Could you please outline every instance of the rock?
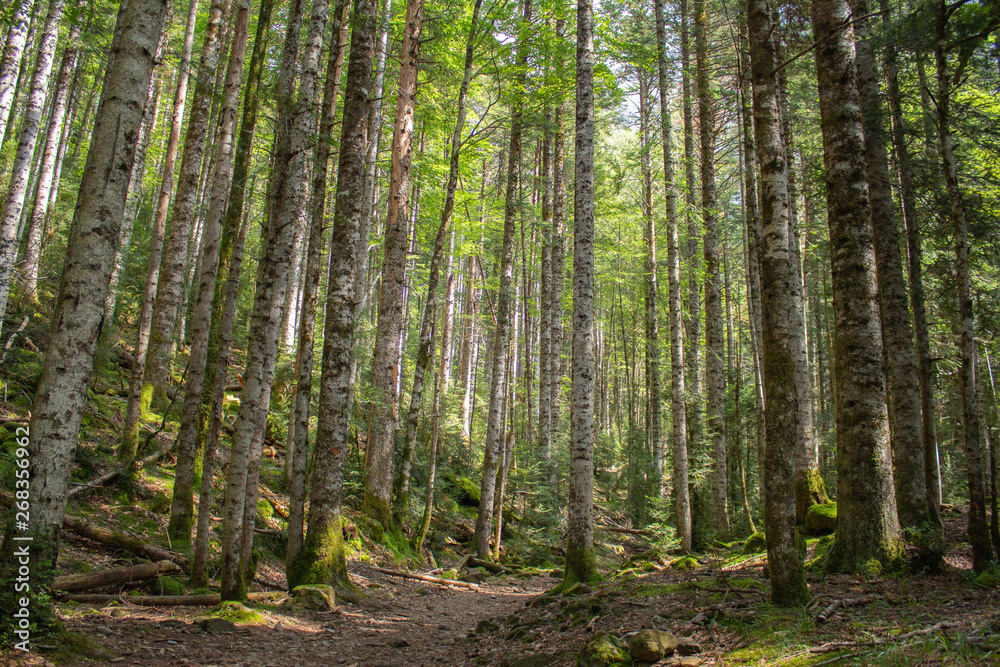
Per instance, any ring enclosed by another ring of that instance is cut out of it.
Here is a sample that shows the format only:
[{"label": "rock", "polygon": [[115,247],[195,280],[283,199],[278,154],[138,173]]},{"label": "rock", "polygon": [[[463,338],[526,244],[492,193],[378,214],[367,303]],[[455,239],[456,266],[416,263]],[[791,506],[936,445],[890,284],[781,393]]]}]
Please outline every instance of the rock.
[{"label": "rock", "polygon": [[202,630],[211,634],[219,634],[232,633],[236,631],[237,627],[234,623],[225,619],[217,618],[207,618],[199,621],[199,626]]},{"label": "rock", "polygon": [[815,536],[820,536],[830,534],[836,531],[837,523],[837,507],[836,503],[827,503],[823,504],[815,504],[810,506],[807,511],[804,520],[804,529],[807,534]]},{"label": "rock", "polygon": [[119,608],[115,608],[110,611],[110,616],[114,618],[119,618],[123,617],[128,616],[128,612],[126,610]]},{"label": "rock", "polygon": [[95,629],[98,632],[103,635],[108,636],[113,634],[113,631],[109,628],[105,626],[96,626]]},{"label": "rock", "polygon": [[475,630],[475,634],[484,634],[493,632],[499,629],[500,625],[490,619],[485,619],[479,622]]},{"label": "rock", "polygon": [[624,642],[612,635],[604,633],[598,633],[583,647],[576,657],[576,667],[631,667],[633,662]]},{"label": "rock", "polygon": [[698,560],[690,556],[682,556],[671,563],[671,566],[676,570],[683,571],[696,569],[699,563]]},{"label": "rock", "polygon": [[653,629],[643,629],[629,639],[629,652],[632,658],[638,661],[652,663],[659,661],[663,657],[673,654],[678,642],[677,638],[669,632]]},{"label": "rock", "polygon": [[679,667],[698,667],[704,662],[702,658],[691,656],[680,658],[679,664],[678,662]]},{"label": "rock", "polygon": [[299,585],[291,592],[291,596],[294,601],[294,605],[302,609],[317,611],[332,611],[336,605],[335,591],[331,586],[318,584]]},{"label": "rock", "polygon": [[750,535],[746,540],[742,552],[745,555],[760,553],[766,551],[766,538],[765,533],[759,531]]},{"label": "rock", "polygon": [[186,627],[187,623],[178,619],[167,619],[158,623],[159,627],[166,628],[180,629]]},{"label": "rock", "polygon": [[489,578],[489,574],[481,568],[472,568],[459,574],[458,579],[460,581],[479,584]]},{"label": "rock", "polygon": [[393,639],[388,642],[388,646],[392,648],[403,648],[411,646],[405,639]]},{"label": "rock", "polygon": [[700,653],[704,650],[699,643],[692,637],[683,637],[677,639],[677,644],[675,648],[677,654],[683,656],[688,656]]}]

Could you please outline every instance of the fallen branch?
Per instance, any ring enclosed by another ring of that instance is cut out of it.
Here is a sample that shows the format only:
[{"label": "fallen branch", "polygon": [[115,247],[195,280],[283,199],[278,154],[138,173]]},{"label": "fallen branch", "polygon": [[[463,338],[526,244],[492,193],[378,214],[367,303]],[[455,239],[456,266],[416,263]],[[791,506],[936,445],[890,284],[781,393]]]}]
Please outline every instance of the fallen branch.
[{"label": "fallen branch", "polygon": [[631,535],[643,536],[648,537],[650,534],[648,530],[634,529],[627,528],[609,525],[607,524],[596,524],[595,528],[604,530],[615,533],[619,533]]},{"label": "fallen branch", "polygon": [[272,491],[260,483],[258,486],[258,492],[272,507],[278,515],[287,520],[288,518],[288,508],[281,504],[279,500]]},{"label": "fallen branch", "polygon": [[[71,498],[75,496],[100,487],[118,479],[129,470],[129,466],[127,465],[119,469],[113,470],[88,482],[72,488],[67,492],[67,497]],[[136,463],[136,468],[141,469],[154,463],[161,459],[170,451],[171,447],[169,445],[145,457]]]},{"label": "fallen branch", "polygon": [[862,597],[850,599],[838,599],[829,604],[819,615],[816,620],[817,625],[827,622],[834,614],[838,609],[864,605],[872,603],[875,599],[871,597]]},{"label": "fallen branch", "polygon": [[368,566],[373,570],[396,577],[405,578],[443,585],[448,585],[468,588],[474,590],[479,590],[479,585],[474,583],[447,579],[414,573],[405,572],[391,569],[374,566]]},{"label": "fallen branch", "polygon": [[508,574],[512,571],[508,568],[499,564],[489,561],[483,560],[470,556],[465,563],[469,567],[480,567],[494,574]]},{"label": "fallen branch", "polygon": [[[59,600],[101,605],[116,602],[139,606],[213,606],[221,603],[221,594],[215,593],[211,594],[187,595],[141,596],[94,594],[72,594],[60,596]],[[248,593],[248,599],[252,601],[259,601],[271,599],[277,594],[272,592]]]},{"label": "fallen branch", "polygon": [[932,626],[919,630],[915,630],[886,641],[898,642],[906,640],[916,636],[926,635],[940,630],[958,627],[960,625],[958,622],[948,621],[942,621]]},{"label": "fallen branch", "polygon": [[8,353],[17,337],[26,326],[30,319],[30,315],[25,317],[19,326],[11,335],[6,343],[0,356],[0,365],[4,362]]},{"label": "fallen branch", "polygon": [[118,586],[139,581],[156,578],[163,574],[179,573],[181,569],[177,564],[167,560],[163,560],[153,563],[146,563],[125,567],[113,568],[63,576],[54,579],[51,589],[70,592],[87,590],[107,586]]}]

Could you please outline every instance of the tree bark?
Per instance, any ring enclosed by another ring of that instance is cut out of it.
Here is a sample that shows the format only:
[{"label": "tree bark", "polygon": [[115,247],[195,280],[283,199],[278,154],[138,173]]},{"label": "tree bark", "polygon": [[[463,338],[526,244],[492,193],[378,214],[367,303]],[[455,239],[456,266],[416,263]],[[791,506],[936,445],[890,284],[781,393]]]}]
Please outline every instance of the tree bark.
[{"label": "tree bark", "polygon": [[862,106],[871,216],[875,246],[882,327],[890,402],[890,426],[897,508],[901,527],[915,527],[929,520],[924,468],[924,448],[918,378],[906,289],[904,282],[886,149],[885,115],[881,98],[882,93],[872,40],[868,4],[866,0],[851,0],[855,21],[858,84]]},{"label": "tree bark", "polygon": [[577,9],[575,181],[574,203],[573,351],[572,378],[572,408],[570,430],[570,470],[567,506],[567,544],[563,583],[563,591],[575,582],[589,582],[597,576],[593,536],[593,496],[595,427],[594,420],[594,391],[595,371],[594,338],[594,99],[593,77],[594,59],[593,26],[593,4],[591,0],[578,0]]},{"label": "tree bark", "polygon": [[184,143],[179,179],[175,196],[169,231],[166,239],[153,309],[149,345],[143,379],[144,391],[161,400],[165,398],[171,362],[174,354],[174,335],[179,309],[183,307],[188,250],[193,241],[192,232],[196,221],[195,208],[197,204],[201,169],[206,146],[212,101],[214,96],[214,76],[219,60],[222,43],[221,29],[225,0],[212,0],[206,27]]},{"label": "tree bark", "polygon": [[847,0],[815,0],[812,10],[823,139],[834,304],[835,332],[834,377],[837,399],[838,531],[828,560],[829,571],[850,573],[862,570],[870,559],[891,562],[898,558],[900,533],[894,493],[875,262],[866,173],[865,144],[853,46],[853,31],[844,27],[851,19]]},{"label": "tree bark", "polygon": [[[490,560],[490,527],[493,519],[496,478],[501,453],[502,433],[501,409],[505,384],[505,356],[511,331],[511,294],[513,275],[515,219],[518,207],[518,186],[521,174],[521,146],[524,110],[523,93],[517,93],[512,104],[510,138],[504,216],[504,229],[500,261],[500,280],[497,304],[489,408],[486,428],[481,486],[481,496],[475,531],[476,557],[485,560]],[[517,51],[517,90],[523,91],[527,80],[527,65],[528,53],[527,34],[532,14],[532,0],[524,0]]]},{"label": "tree bark", "polygon": [[789,204],[786,155],[781,142],[779,101],[774,69],[776,61],[772,36],[774,28],[767,0],[748,0],[747,7],[750,47],[756,153],[760,167],[760,217],[763,234],[761,253],[761,302],[763,329],[763,374],[767,397],[765,412],[766,426],[765,456],[762,462],[766,484],[764,507],[771,601],[780,606],[801,606],[810,600],[802,560],[796,544],[795,505],[796,432],[798,416],[792,326],[791,272],[789,240]]},{"label": "tree bark", "polygon": [[44,27],[42,33],[28,95],[26,100],[8,187],[0,221],[0,325],[6,310],[18,245],[18,232],[33,165],[34,151],[48,92],[49,80],[54,60],[59,31],[66,0],[50,0]]},{"label": "tree bark", "polygon": [[[403,295],[406,279],[407,223],[412,166],[414,120],[423,15],[423,0],[408,0],[401,55],[402,63],[399,77],[395,126],[391,156],[388,218],[385,225],[377,330],[374,351],[372,385],[374,393],[368,420],[369,429],[364,470],[365,488],[364,505],[370,516],[387,528],[392,525],[391,506],[395,431],[398,421],[397,404],[399,399],[397,370],[401,357],[399,343],[403,322]],[[437,245],[435,249],[439,263],[440,252]],[[443,237],[439,232],[439,237],[443,248]]]},{"label": "tree bark", "polygon": [[12,107],[14,102],[16,86],[26,43],[27,35],[34,7],[35,0],[19,0],[16,9],[13,14],[0,61],[0,148],[4,144],[6,137],[6,130]]},{"label": "tree bark", "polygon": [[72,463],[103,318],[104,298],[111,269],[142,115],[154,63],[155,52],[167,9],[165,0],[131,0],[122,18],[120,39],[112,52],[116,59],[110,69],[95,120],[93,135],[71,228],[62,279],[53,314],[54,324],[30,420],[32,499],[31,526],[39,571],[54,567]]},{"label": "tree bark", "polygon": [[164,156],[163,171],[156,209],[151,226],[152,232],[144,294],[137,329],[137,340],[134,352],[134,362],[130,379],[129,391],[118,454],[119,461],[127,461],[135,458],[140,418],[150,405],[151,389],[144,380],[146,363],[163,251],[163,245],[181,128],[183,122],[198,5],[198,0],[190,0],[176,87],[171,125]]},{"label": "tree bark", "polygon": [[364,277],[355,275],[360,237],[359,227],[361,215],[368,140],[368,117],[377,26],[375,0],[355,0],[354,13],[339,155],[337,196],[331,242],[318,422],[307,533],[301,551],[286,567],[290,589],[305,583],[349,585],[341,524],[345,457],[347,452],[350,417],[350,385],[352,340],[354,331],[354,282]]}]

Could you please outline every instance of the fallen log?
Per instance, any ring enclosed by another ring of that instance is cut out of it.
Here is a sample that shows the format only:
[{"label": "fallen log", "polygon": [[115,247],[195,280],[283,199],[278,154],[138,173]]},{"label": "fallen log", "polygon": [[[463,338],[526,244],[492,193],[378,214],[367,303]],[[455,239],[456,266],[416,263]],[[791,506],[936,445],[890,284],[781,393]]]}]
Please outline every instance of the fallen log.
[{"label": "fallen log", "polygon": [[106,546],[124,550],[141,557],[156,561],[163,560],[168,560],[178,565],[186,572],[190,572],[190,561],[183,555],[156,545],[148,544],[130,536],[115,532],[89,524],[81,519],[68,515],[64,517],[63,528],[77,535],[99,543]]},{"label": "fallen log", "polygon": [[[87,604],[95,604],[100,605],[115,602],[140,606],[214,606],[221,603],[221,595],[217,593],[211,594],[185,595],[165,595],[161,596],[149,595],[140,595],[136,596],[126,595],[92,594],[67,594],[58,596],[59,601],[72,601]],[[252,601],[261,601],[274,598],[277,594],[273,592],[248,593],[248,599]]]},{"label": "fallen log", "polygon": [[852,599],[837,599],[830,603],[816,619],[816,624],[821,624],[827,622],[834,614],[838,609],[863,605],[872,603],[875,598],[869,597],[861,597]]},{"label": "fallen log", "polygon": [[631,535],[644,536],[648,537],[650,534],[648,530],[634,529],[627,528],[609,525],[607,524],[596,524],[594,528],[605,530],[611,532]]},{"label": "fallen log", "polygon": [[466,562],[466,567],[479,567],[495,574],[510,574],[511,570],[508,568],[499,564],[483,560],[470,556]]},{"label": "fallen log", "polygon": [[443,585],[449,585],[467,588],[474,590],[479,590],[479,585],[474,583],[447,579],[414,573],[405,572],[391,569],[374,566],[368,566],[373,570],[396,577],[412,579],[432,583]]},{"label": "fallen log", "polygon": [[[88,482],[72,488],[67,493],[67,497],[71,498],[75,496],[105,485],[116,480],[128,471],[128,466],[111,471]],[[137,469],[150,465],[164,457],[170,451],[171,447],[167,446],[141,459],[136,465]]]},{"label": "fallen log", "polygon": [[139,581],[156,578],[163,574],[170,574],[180,572],[182,568],[167,559],[152,563],[143,563],[138,565],[100,570],[89,572],[56,577],[50,589],[70,592],[87,590],[107,586],[118,586]]},{"label": "fallen log", "polygon": [[271,505],[275,512],[277,514],[284,519],[288,520],[288,509],[284,506],[273,492],[262,484],[258,484],[258,493]]}]

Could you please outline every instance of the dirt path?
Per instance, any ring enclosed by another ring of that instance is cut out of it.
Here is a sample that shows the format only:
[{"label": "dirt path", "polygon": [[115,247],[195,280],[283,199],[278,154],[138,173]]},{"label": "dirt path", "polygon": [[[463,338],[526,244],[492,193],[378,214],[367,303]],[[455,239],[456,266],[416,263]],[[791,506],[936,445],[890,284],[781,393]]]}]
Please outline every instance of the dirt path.
[{"label": "dirt path", "polygon": [[155,667],[181,664],[207,667],[211,665],[267,667],[329,665],[377,667],[474,665],[484,649],[466,638],[481,620],[523,611],[526,602],[558,583],[555,579],[542,578],[485,582],[478,591],[399,579],[356,565],[351,568],[354,581],[383,608],[374,610],[345,604],[328,613],[307,613],[265,612],[266,625],[240,625],[236,633],[213,635],[202,632],[190,622],[207,611],[203,608],[181,607],[170,608],[126,607],[88,608],[88,613],[79,613],[79,607],[65,614],[68,629],[92,638],[119,657],[115,664]]}]

